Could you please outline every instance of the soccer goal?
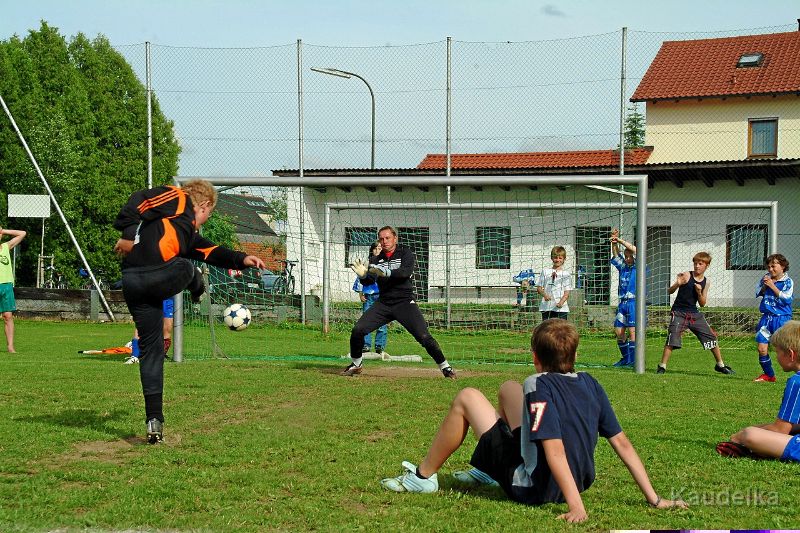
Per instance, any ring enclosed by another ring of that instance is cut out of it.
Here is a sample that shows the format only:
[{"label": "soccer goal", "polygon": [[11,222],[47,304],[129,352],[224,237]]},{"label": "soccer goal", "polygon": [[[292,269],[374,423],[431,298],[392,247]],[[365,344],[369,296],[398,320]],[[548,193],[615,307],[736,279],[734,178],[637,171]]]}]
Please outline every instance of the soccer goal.
[{"label": "soccer goal", "polygon": [[[278,232],[278,246],[264,246],[272,267],[264,276],[208,268],[211,298],[199,306],[185,305],[184,355],[191,358],[221,355],[250,358],[307,355],[290,341],[297,328],[321,330],[329,341],[331,358],[348,353],[347,335],[363,309],[358,293],[353,290],[355,276],[347,265],[357,257],[366,257],[380,227],[390,225],[398,230],[400,243],[413,249],[417,259],[414,281],[418,304],[450,361],[529,363],[529,331],[541,321],[538,282],[547,295],[547,280],[539,279],[543,269],[552,267],[551,250],[563,246],[572,289],[566,302],[570,319],[582,332],[581,362],[607,366],[618,359],[612,328],[617,301],[617,272],[611,264],[610,230],[618,227],[623,238],[639,247],[637,261],[648,265],[638,301],[647,306],[648,327],[639,334],[641,350],[663,343],[671,304],[666,289],[678,273],[692,268],[691,256],[702,249],[714,257],[708,274],[713,283],[706,312],[710,323],[720,334],[722,347],[747,346],[758,317],[753,275],[737,268],[761,262],[767,250],[774,250],[778,222],[774,202],[675,203],[647,201],[646,177],[547,176],[457,177],[448,178],[416,176],[412,178],[305,178],[306,188],[280,188],[288,178],[210,180],[220,185],[236,185],[253,197],[268,198],[279,190],[287,199],[287,215]],[[254,322],[245,332],[228,332],[222,327],[221,310],[234,302],[249,306]],[[394,323],[389,326],[387,351],[392,354],[425,354],[407,333]],[[279,260],[298,261],[289,276]],[[230,199],[222,193],[218,210]],[[275,342],[283,343],[278,355],[273,348]],[[636,228],[648,227],[641,236]]]}]

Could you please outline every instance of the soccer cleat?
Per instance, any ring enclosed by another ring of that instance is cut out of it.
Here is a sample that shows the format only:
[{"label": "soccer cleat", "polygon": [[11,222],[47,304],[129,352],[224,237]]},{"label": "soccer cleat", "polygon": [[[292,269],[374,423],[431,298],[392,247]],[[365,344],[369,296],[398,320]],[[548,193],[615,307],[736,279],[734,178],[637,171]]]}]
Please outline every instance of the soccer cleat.
[{"label": "soccer cleat", "polygon": [[714,369],[715,371],[726,375],[730,375],[735,374],[735,371],[730,367],[726,365],[721,367],[719,365],[715,365]]},{"label": "soccer cleat", "polygon": [[660,365],[658,365],[656,370],[656,374],[665,374],[666,372],[666,368]]},{"label": "soccer cleat", "polygon": [[130,365],[131,364],[135,364],[139,363],[139,358],[134,356],[130,356],[125,362],[124,360],[124,364]]},{"label": "soccer cleat", "polygon": [[403,461],[402,466],[407,471],[398,477],[382,479],[380,483],[386,489],[396,492],[431,493],[438,491],[438,483],[437,474],[433,474],[427,479],[418,477],[416,474],[417,466],[407,461]]},{"label": "soccer cleat", "polygon": [[352,376],[356,375],[361,374],[363,369],[362,365],[357,366],[351,362],[344,370],[340,372],[340,375],[345,376]]},{"label": "soccer cleat", "polygon": [[769,376],[765,374],[760,375],[752,381],[757,382],[776,382],[776,377],[774,376]]},{"label": "soccer cleat", "polygon": [[371,348],[370,346],[366,345],[364,345],[361,350],[362,353],[366,353],[370,352]]},{"label": "soccer cleat", "polygon": [[384,351],[384,347],[382,346],[376,346],[375,348],[375,352],[379,354],[382,354]]},{"label": "soccer cleat", "polygon": [[456,374],[453,368],[449,366],[441,370],[444,377],[446,378],[455,380],[456,378]]},{"label": "soccer cleat", "polygon": [[465,471],[456,471],[452,474],[455,479],[463,483],[473,485],[483,485],[498,486],[498,483],[488,475],[482,471],[476,468]]},{"label": "soccer cleat", "polygon": [[148,444],[155,444],[163,442],[163,422],[155,418],[152,418],[147,421],[147,440]]},{"label": "soccer cleat", "polygon": [[631,364],[628,363],[627,358],[623,357],[611,366],[621,368],[625,367],[632,366],[632,362]]}]

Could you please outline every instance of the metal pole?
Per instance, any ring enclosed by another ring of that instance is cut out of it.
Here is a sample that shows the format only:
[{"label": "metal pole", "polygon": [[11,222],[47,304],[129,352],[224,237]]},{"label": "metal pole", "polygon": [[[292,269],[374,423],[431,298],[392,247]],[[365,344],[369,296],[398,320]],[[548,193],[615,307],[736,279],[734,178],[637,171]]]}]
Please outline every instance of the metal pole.
[{"label": "metal pole", "polygon": [[0,97],[0,102],[32,163],[54,206],[66,228],[82,262],[88,273],[93,285],[99,294],[99,297],[111,321],[116,321],[113,313],[103,293],[73,232],[53,192],[43,174],[38,164],[25,139],[17,125],[1,94]]},{"label": "metal pole", "polygon": [[[304,109],[303,98],[302,53],[302,39],[297,39],[297,73],[298,95],[298,165],[300,182],[302,182],[304,173],[304,128],[303,113]],[[299,188],[300,230],[300,316],[301,325],[306,323],[306,289],[305,232],[305,218],[304,189],[301,185]]]},{"label": "metal pole", "polygon": [[[174,297],[173,334],[173,361],[180,364],[183,360],[184,319],[183,304],[183,292],[178,292]],[[211,308],[211,303],[209,300],[209,308]],[[210,300],[210,295],[208,297]]]},{"label": "metal pole", "polygon": [[[619,140],[620,154],[619,173],[621,177],[625,174],[625,118],[626,112],[625,108],[626,88],[626,60],[627,38],[627,27],[622,27],[621,58],[620,87],[619,110]],[[621,228],[623,224],[623,213],[620,209],[618,226]],[[624,193],[624,185],[619,185],[619,190]],[[622,202],[622,195],[620,195],[620,202]]]},{"label": "metal pole", "polygon": [[635,358],[635,372],[642,375],[645,371],[646,319],[646,315],[647,241],[647,214],[648,180],[647,176],[640,176],[640,182],[638,186],[637,205],[637,225],[639,229],[636,240],[636,263],[637,267],[636,286],[636,325]]},{"label": "metal pole", "polygon": [[[446,61],[447,65],[446,88],[446,177],[451,178],[451,77],[451,37],[447,37]],[[451,246],[452,220],[452,214],[449,208],[446,212],[446,227],[445,260],[446,273],[445,286],[446,314],[446,330],[451,328]],[[447,189],[447,203],[451,204],[451,188],[448,184]]]},{"label": "metal pole", "polygon": [[323,333],[329,333],[330,329],[329,325],[330,305],[329,299],[330,295],[330,238],[329,234],[330,230],[330,224],[331,210],[330,206],[326,204],[324,208],[323,249]]},{"label": "metal pole", "polygon": [[778,201],[771,202],[770,209],[769,243],[770,254],[774,254],[777,253],[778,247]]},{"label": "metal pole", "polygon": [[145,42],[146,61],[147,109],[147,146],[148,150],[147,161],[147,189],[152,188],[153,184],[153,146],[152,123],[152,82],[151,53],[150,42]]}]

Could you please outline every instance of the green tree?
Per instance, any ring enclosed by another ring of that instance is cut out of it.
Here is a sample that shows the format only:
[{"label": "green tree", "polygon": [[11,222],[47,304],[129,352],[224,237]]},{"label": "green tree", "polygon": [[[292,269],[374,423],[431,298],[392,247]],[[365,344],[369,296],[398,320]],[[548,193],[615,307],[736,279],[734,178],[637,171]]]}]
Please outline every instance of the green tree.
[{"label": "green tree", "polygon": [[626,149],[639,148],[645,145],[645,117],[639,112],[638,103],[632,103],[627,109],[626,117],[624,123],[624,143]]},{"label": "green tree", "polygon": [[[11,110],[93,269],[104,270],[111,279],[119,275],[119,262],[112,250],[118,235],[111,224],[130,193],[147,186],[147,97],[145,89],[131,67],[102,35],[92,40],[80,33],[69,42],[53,27],[42,21],[41,27],[21,39],[15,36],[0,42],[0,92]],[[0,193],[46,194],[44,187],[5,117],[0,117]],[[173,122],[166,120],[155,98],[153,104],[153,181],[155,185],[167,183],[177,174],[179,147],[174,135]],[[74,281],[79,264],[77,252],[57,215],[53,214],[47,222],[44,243],[45,254],[55,254],[57,266]],[[17,275],[20,284],[33,284],[39,247],[38,239],[28,238],[23,244]],[[33,219],[17,219],[10,224],[28,231],[30,236],[40,235],[41,222]]]}]

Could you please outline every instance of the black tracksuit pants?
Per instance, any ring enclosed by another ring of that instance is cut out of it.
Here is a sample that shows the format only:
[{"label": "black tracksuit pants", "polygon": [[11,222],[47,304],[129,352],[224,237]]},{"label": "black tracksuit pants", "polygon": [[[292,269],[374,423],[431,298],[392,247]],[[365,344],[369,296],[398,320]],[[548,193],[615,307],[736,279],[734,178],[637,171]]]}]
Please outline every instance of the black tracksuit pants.
[{"label": "black tracksuit pants", "polygon": [[189,259],[176,258],[168,262],[154,266],[140,267],[127,267],[123,269],[123,294],[138,331],[140,352],[139,363],[140,376],[145,403],[146,419],[157,418],[163,422],[163,377],[165,356],[163,338],[163,300],[187,289],[194,293],[202,293],[203,282],[201,275]]},{"label": "black tracksuit pants", "polygon": [[352,329],[350,340],[350,350],[351,358],[360,357],[363,340],[365,335],[394,320],[398,322],[422,345],[438,365],[444,362],[445,358],[437,341],[430,335],[427,324],[417,304],[410,301],[406,301],[388,306],[379,299],[372,307],[363,314]]}]

